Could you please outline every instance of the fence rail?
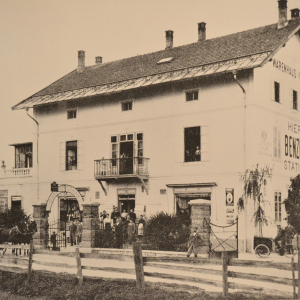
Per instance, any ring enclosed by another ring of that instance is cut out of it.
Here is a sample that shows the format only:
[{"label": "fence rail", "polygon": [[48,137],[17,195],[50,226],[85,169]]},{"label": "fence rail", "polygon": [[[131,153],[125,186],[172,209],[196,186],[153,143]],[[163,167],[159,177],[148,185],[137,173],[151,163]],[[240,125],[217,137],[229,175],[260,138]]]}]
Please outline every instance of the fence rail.
[{"label": "fence rail", "polygon": [[16,169],[10,169],[4,170],[2,174],[0,172],[0,177],[2,178],[19,177],[27,177],[32,175],[32,168],[18,168]]},{"label": "fence rail", "polygon": [[119,278],[124,278],[124,273],[128,279],[136,279],[137,287],[143,291],[145,282],[154,278],[158,281],[175,283],[182,287],[186,284],[198,286],[208,291],[221,292],[225,295],[232,291],[244,291],[255,292],[286,297],[296,297],[296,291],[298,284],[297,271],[300,265],[294,262],[294,258],[289,262],[277,262],[242,260],[235,258],[228,258],[226,250],[222,252],[222,259],[214,258],[196,258],[157,256],[143,256],[141,242],[134,243],[132,252],[119,250],[114,252],[102,252],[82,253],[79,247],[75,248],[75,253],[62,253],[58,256],[56,251],[48,251],[33,248],[33,242],[29,245],[11,245],[1,244],[0,248],[30,249],[28,258],[24,256],[15,257],[9,256],[0,259],[0,269],[15,272],[27,272],[29,279],[33,270],[46,270],[56,272],[64,272],[74,274],[78,279],[78,286],[82,285],[84,277],[89,276],[105,277],[109,274],[118,274]]}]

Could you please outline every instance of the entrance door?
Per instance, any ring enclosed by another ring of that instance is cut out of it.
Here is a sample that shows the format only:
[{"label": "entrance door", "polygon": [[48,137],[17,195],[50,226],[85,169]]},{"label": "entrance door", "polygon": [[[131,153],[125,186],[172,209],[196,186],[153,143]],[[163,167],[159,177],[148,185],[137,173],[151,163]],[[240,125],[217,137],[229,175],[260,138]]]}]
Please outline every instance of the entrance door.
[{"label": "entrance door", "polygon": [[121,142],[120,145],[120,174],[133,174],[133,141],[129,141],[125,142]]},{"label": "entrance door", "polygon": [[119,195],[118,202],[119,210],[121,214],[124,210],[128,213],[129,213],[131,209],[135,210],[135,195]]}]

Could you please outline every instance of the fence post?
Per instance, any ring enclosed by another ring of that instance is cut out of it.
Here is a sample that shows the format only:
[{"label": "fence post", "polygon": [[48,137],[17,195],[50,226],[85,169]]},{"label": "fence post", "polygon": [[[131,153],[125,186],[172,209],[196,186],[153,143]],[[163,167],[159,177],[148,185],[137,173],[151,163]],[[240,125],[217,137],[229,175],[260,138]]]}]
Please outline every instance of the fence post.
[{"label": "fence post", "polygon": [[143,290],[145,289],[144,270],[143,264],[142,249],[142,243],[138,241],[133,243],[133,249],[134,261],[136,273],[136,277],[137,287],[138,289]]},{"label": "fence post", "polygon": [[222,266],[223,284],[223,294],[224,296],[228,295],[228,266],[227,251],[222,251]]},{"label": "fence post", "polygon": [[80,249],[77,247],[75,251],[75,254],[77,266],[77,277],[79,281],[78,282],[78,288],[80,288],[82,286],[83,280],[82,268],[81,264]]},{"label": "fence post", "polygon": [[31,239],[30,242],[29,256],[28,269],[28,279],[30,279],[32,271],[32,264],[33,256],[34,246],[33,239]]},{"label": "fence post", "polygon": [[300,251],[299,246],[299,234],[297,234],[297,242],[298,258],[298,278],[297,282],[298,290],[298,299],[300,299],[300,253],[299,249]]},{"label": "fence post", "polygon": [[296,299],[296,288],[295,273],[295,268],[294,257],[292,257],[291,260],[292,271],[293,287],[293,299]]}]

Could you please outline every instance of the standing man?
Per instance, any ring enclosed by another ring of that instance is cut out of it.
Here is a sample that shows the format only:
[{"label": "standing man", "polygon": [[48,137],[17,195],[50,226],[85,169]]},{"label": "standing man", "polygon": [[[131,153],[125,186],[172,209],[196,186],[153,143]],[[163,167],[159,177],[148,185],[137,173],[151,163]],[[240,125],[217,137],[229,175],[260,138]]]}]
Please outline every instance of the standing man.
[{"label": "standing man", "polygon": [[76,233],[77,227],[74,222],[75,221],[72,221],[72,225],[71,223],[69,230],[70,230],[70,238],[71,246],[73,246],[73,244],[76,245]]},{"label": "standing man", "polygon": [[117,218],[115,229],[116,246],[116,248],[122,248],[123,244],[123,225],[121,221],[121,217]]},{"label": "standing man", "polygon": [[133,222],[134,224],[136,219],[136,215],[133,210],[133,209],[130,209],[129,215],[131,220],[132,218]]}]

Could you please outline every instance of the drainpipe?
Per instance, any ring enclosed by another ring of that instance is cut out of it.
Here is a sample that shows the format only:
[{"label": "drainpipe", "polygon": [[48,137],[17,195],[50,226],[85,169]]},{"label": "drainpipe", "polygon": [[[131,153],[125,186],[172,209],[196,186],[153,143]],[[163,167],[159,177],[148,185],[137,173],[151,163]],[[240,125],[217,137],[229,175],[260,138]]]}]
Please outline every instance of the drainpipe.
[{"label": "drainpipe", "polygon": [[39,124],[37,120],[28,113],[29,109],[28,107],[24,110],[26,110],[26,114],[37,124],[37,141],[36,145],[37,151],[36,149],[37,161],[36,159],[37,167],[37,201],[39,204],[39,151]]},{"label": "drainpipe", "polygon": [[[244,88],[241,84],[237,78],[237,70],[236,70],[232,72],[234,81],[237,83],[242,90],[244,95],[243,106],[244,106],[243,113],[243,141],[244,159],[244,171],[245,171],[247,166],[246,163],[246,92]],[[244,205],[245,219],[245,230],[244,249],[244,253],[246,253],[246,247],[247,229],[247,211],[246,198],[245,201]]]}]

